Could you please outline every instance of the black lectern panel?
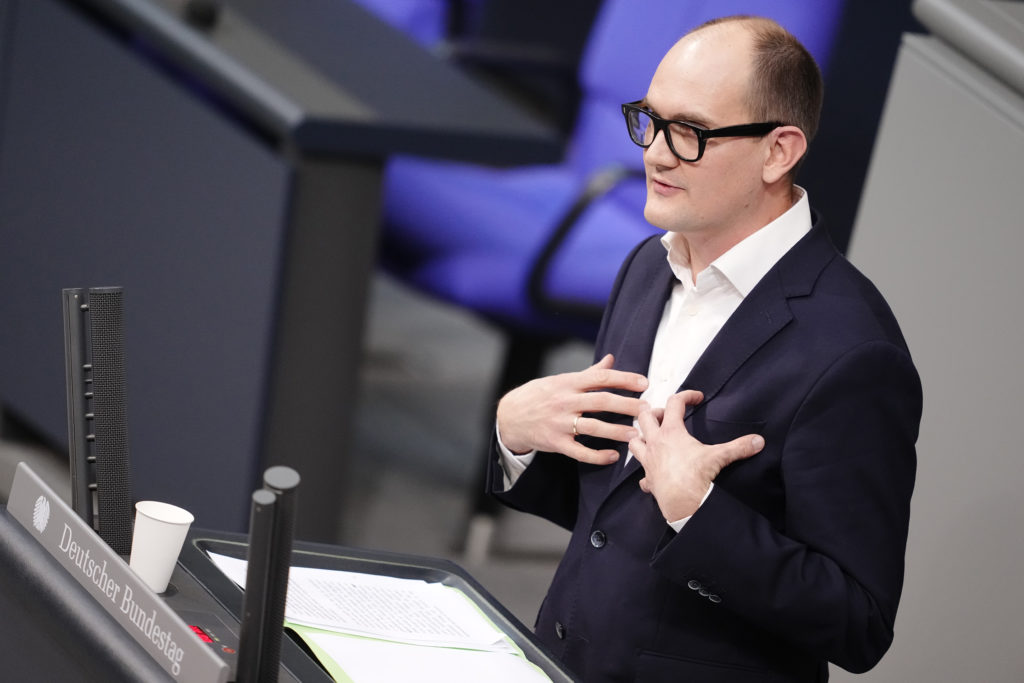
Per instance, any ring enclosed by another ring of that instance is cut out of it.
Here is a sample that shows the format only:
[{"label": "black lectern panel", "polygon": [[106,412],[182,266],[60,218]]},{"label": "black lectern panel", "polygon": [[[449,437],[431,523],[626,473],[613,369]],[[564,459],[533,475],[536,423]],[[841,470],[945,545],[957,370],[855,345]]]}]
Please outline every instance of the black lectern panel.
[{"label": "black lectern panel", "polygon": [[173,680],[139,645],[125,634],[118,623],[97,604],[8,512],[6,507],[0,506],[0,639],[2,679],[13,681],[80,681],[106,683]]}]

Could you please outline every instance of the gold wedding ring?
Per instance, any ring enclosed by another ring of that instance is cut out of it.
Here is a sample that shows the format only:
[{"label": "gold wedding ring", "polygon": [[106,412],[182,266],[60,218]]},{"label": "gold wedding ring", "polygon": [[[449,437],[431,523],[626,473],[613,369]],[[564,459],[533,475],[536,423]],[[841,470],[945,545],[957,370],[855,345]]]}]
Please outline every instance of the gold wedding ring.
[{"label": "gold wedding ring", "polygon": [[581,416],[582,415],[576,415],[573,421],[573,428],[572,432],[574,437],[578,436],[579,434],[577,428],[577,423]]}]

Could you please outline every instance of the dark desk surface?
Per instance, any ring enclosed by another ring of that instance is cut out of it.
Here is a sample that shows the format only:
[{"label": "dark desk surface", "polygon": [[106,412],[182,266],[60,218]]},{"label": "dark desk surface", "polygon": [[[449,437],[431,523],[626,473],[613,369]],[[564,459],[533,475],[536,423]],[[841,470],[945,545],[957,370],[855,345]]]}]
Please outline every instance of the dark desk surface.
[{"label": "dark desk surface", "polygon": [[81,0],[96,7],[124,27],[149,41],[156,50],[265,126],[270,133],[308,153],[383,156],[400,153],[491,163],[528,163],[555,160],[561,149],[555,132],[450,65],[429,55],[421,46],[348,0],[226,0],[215,23],[207,28],[194,27],[183,20],[185,0]]}]

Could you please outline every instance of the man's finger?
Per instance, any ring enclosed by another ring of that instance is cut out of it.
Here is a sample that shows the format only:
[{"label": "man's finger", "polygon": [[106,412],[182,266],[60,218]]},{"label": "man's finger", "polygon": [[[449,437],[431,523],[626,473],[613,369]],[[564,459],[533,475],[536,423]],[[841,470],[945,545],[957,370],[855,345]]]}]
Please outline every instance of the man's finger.
[{"label": "man's finger", "polygon": [[735,461],[751,457],[761,451],[765,444],[764,437],[755,434],[741,437],[731,441],[714,446],[715,450],[716,463],[719,471]]},{"label": "man's finger", "polygon": [[620,370],[592,368],[577,374],[577,388],[582,391],[589,391],[605,389],[618,389],[626,391],[641,392],[647,389],[648,381],[644,375]]},{"label": "man's finger", "polygon": [[585,370],[576,374],[579,379],[581,390],[587,391],[612,388],[642,392],[648,387],[648,380],[644,375],[636,373],[613,369],[614,361],[612,354],[608,354],[600,360]]},{"label": "man's finger", "polygon": [[638,436],[628,442],[628,449],[641,465],[644,466],[647,454],[647,446],[643,439]]},{"label": "man's finger", "polygon": [[594,418],[582,417],[576,422],[577,433],[620,442],[628,442],[639,435],[639,431],[630,424],[626,425],[608,422]]},{"label": "man's finger", "polygon": [[574,441],[572,445],[563,451],[564,455],[581,462],[597,465],[604,465],[611,464],[618,461],[619,455],[617,451],[609,449],[597,450],[586,447]]},{"label": "man's finger", "polygon": [[580,412],[591,413],[611,413],[636,417],[642,408],[641,399],[605,392],[598,391],[584,394],[579,398]]},{"label": "man's finger", "polygon": [[643,408],[637,417],[638,426],[642,434],[651,435],[660,425],[659,419],[651,409]]},{"label": "man's finger", "polygon": [[665,408],[666,414],[679,414],[680,420],[685,413],[686,408],[693,405],[697,405],[703,401],[704,396],[702,392],[695,390],[684,390],[673,395],[668,398]]}]

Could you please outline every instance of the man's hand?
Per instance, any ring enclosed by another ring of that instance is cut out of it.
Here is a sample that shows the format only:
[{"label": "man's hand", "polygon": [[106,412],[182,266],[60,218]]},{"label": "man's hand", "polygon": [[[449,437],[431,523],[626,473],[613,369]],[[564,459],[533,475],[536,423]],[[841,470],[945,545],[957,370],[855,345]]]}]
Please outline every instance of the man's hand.
[{"label": "man's hand", "polygon": [[609,393],[612,388],[640,393],[647,388],[647,379],[643,375],[611,369],[615,359],[609,354],[596,364],[580,372],[566,373],[537,379],[512,390],[500,400],[497,411],[497,422],[503,444],[514,453],[525,453],[535,450],[558,452],[580,461],[595,464],[608,464],[618,460],[618,453],[611,449],[597,450],[586,447],[574,440],[576,435],[583,434],[625,442],[635,437],[638,431],[630,425],[613,424],[591,417],[580,417],[584,413],[611,412],[636,418],[642,405],[640,399]]},{"label": "man's hand", "polygon": [[695,513],[713,481],[723,468],[735,461],[753,456],[764,447],[764,439],[759,435],[747,435],[726,443],[709,445],[702,443],[689,434],[683,421],[687,406],[699,404],[704,398],[701,392],[687,390],[670,397],[664,409],[655,411],[645,406],[637,418],[642,435],[629,441],[630,450],[645,469],[645,477],[640,482],[641,489],[654,496],[666,521],[671,522],[686,518]]}]

